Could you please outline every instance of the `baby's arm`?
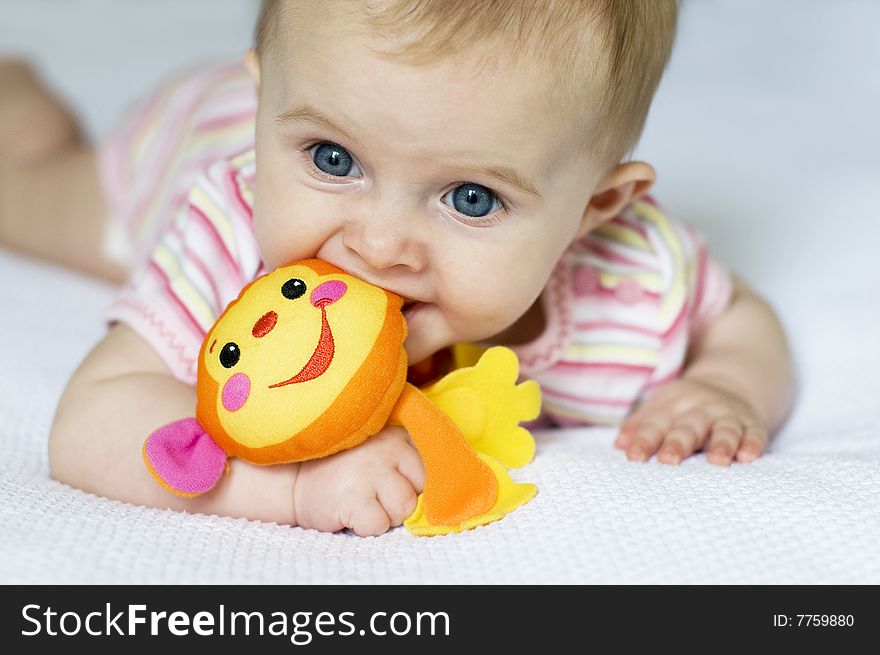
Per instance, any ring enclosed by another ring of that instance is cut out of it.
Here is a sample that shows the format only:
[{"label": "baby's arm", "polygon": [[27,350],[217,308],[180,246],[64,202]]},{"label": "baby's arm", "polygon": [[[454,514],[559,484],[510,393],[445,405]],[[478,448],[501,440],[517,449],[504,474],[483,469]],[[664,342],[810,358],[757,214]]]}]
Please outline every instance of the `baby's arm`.
[{"label": "baby's arm", "polygon": [[792,363],[784,332],[772,308],[740,280],[736,279],[733,297],[727,309],[690,347],[687,365],[680,379],[666,384],[649,397],[624,423],[615,445],[626,450],[629,459],[645,460],[657,451],[660,462],[677,463],[697,450],[707,450],[709,462],[725,465],[733,460],[752,461],[763,452],[773,431],[777,429],[790,409],[794,393]]},{"label": "baby's arm", "polygon": [[60,401],[50,436],[49,459],[52,476],[59,481],[98,495],[149,506],[294,524],[296,520],[293,495],[299,465],[256,467],[237,459],[230,459],[230,472],[213,491],[196,498],[182,498],[168,492],[152,478],[142,459],[143,441],[154,429],[175,420],[194,415],[196,397],[194,388],[174,378],[149,344],[123,323],[117,323],[89,354],[69,382]]},{"label": "baby's arm", "polygon": [[380,534],[403,520],[415,507],[416,493],[421,490],[423,476],[420,458],[400,428],[387,428],[357,447],[324,459],[304,463],[259,467],[235,458],[229,459],[230,471],[212,491],[195,498],[183,498],[166,491],[150,475],[141,456],[144,439],[157,427],[194,414],[196,397],[194,388],[174,378],[151,346],[124,323],[116,324],[86,358],[69,383],[61,399],[50,436],[49,459],[53,478],[94,494],[148,506],[247,518],[333,531],[348,527],[360,535]]}]

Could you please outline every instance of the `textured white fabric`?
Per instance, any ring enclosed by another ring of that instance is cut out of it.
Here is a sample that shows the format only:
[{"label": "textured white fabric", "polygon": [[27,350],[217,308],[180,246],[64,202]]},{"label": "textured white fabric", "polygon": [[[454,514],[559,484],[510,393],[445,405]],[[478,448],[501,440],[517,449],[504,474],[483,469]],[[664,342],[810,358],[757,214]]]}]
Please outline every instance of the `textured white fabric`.
[{"label": "textured white fabric", "polygon": [[[676,53],[638,153],[660,171],[657,195],[667,208],[704,230],[717,253],[775,304],[790,334],[800,381],[799,404],[766,455],[753,464],[717,469],[698,456],[677,467],[630,463],[611,446],[614,431],[599,429],[540,433],[536,461],[515,476],[538,483],[539,497],[499,523],[448,538],[417,539],[400,530],[368,540],[240,520],[147,509],[91,496],[49,480],[45,442],[55,406],[68,376],[103,331],[100,321],[113,290],[67,271],[0,253],[0,583],[53,582],[524,583],[880,583],[880,312],[877,255],[880,233],[876,204],[880,139],[874,118],[880,99],[880,45],[873,32],[880,19],[880,6],[857,2],[817,3],[724,1],[687,5]],[[109,125],[106,102],[120,104],[120,88],[133,94],[129,64],[153,79],[172,67],[166,53],[176,47],[182,63],[246,43],[251,2],[239,0],[211,3],[220,30],[199,29],[178,41],[168,24],[198,25],[205,15],[192,3],[155,2],[155,13],[134,2],[87,0],[64,3],[0,0],[0,50],[28,48],[78,103],[98,132]],[[100,76],[89,75],[95,53],[80,46],[89,36],[127,45]],[[146,35],[163,32],[175,45],[160,49],[165,59],[149,68],[154,44]],[[102,34],[100,25],[128,26],[130,34]],[[94,13],[108,11],[120,19],[96,21]]]}]

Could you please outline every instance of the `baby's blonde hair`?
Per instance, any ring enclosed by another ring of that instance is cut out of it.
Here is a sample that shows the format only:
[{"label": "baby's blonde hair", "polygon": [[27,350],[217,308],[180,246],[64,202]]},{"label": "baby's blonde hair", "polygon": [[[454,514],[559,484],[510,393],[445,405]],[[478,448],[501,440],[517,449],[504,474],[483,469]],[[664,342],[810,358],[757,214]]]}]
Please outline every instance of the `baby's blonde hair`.
[{"label": "baby's blonde hair", "polygon": [[[678,0],[386,0],[367,7],[366,15],[375,28],[396,34],[411,34],[412,38],[391,55],[403,58],[415,65],[427,64],[485,41],[485,35],[503,39],[515,54],[550,61],[569,95],[583,109],[589,80],[598,73],[604,81],[596,123],[585,133],[585,142],[608,168],[618,162],[634,148],[643,128],[651,102],[671,52],[675,36],[678,8]],[[279,14],[286,2],[282,0],[263,0],[255,34],[255,48],[261,54],[274,38]],[[593,33],[598,35],[598,43],[591,43]]]}]

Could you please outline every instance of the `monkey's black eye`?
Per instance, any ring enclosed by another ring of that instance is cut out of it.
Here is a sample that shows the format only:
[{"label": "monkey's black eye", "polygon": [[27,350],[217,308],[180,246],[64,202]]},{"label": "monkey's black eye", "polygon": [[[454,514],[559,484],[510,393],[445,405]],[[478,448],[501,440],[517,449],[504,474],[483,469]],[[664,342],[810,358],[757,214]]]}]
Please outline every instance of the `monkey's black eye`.
[{"label": "monkey's black eye", "polygon": [[304,295],[307,289],[305,282],[300,279],[293,278],[285,282],[281,289],[282,294],[286,299],[294,300]]},{"label": "monkey's black eye", "polygon": [[219,357],[221,364],[226,368],[230,368],[236,365],[240,358],[240,350],[237,344],[230,342],[224,346],[220,352]]}]

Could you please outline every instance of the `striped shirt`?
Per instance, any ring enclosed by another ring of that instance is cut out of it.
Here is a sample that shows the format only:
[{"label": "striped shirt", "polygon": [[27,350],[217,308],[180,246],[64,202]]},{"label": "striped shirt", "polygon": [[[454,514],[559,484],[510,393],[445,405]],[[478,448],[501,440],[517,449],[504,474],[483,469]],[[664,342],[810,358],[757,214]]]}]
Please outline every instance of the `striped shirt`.
[{"label": "striped shirt", "polygon": [[[266,272],[252,229],[255,168],[253,145],[256,102],[253,86],[238,65],[181,78],[159,92],[103,146],[98,160],[112,218],[133,245],[132,274],[108,312],[108,321],[123,321],[149,342],[177,378],[194,385],[196,380],[197,358],[203,338],[229,302],[235,299],[243,286]],[[557,263],[541,297],[546,323],[543,333],[531,343],[515,346],[523,376],[537,380],[543,388],[544,418],[559,424],[614,424],[623,419],[638,398],[681,373],[690,340],[725,311],[731,294],[731,275],[709,255],[704,241],[695,230],[666,216],[651,198],[642,198],[606,224],[574,242]]]},{"label": "striped shirt", "polygon": [[253,147],[257,99],[253,83],[240,63],[180,74],[162,85],[141,105],[133,108],[124,122],[102,142],[98,151],[98,169],[110,215],[108,224],[112,231],[111,257],[128,266],[139,263],[148,255],[173,216],[186,199],[189,191],[199,175],[215,161],[227,158]]},{"label": "striped shirt", "polygon": [[245,285],[267,272],[261,258],[253,229],[253,194],[255,179],[254,150],[250,149],[237,157],[217,162],[198,178],[173,222],[167,226],[150,254],[134,272],[109,309],[107,321],[124,321],[152,345],[176,377],[191,384],[196,383],[197,359],[203,339],[228,304],[235,299]]},{"label": "striped shirt", "polygon": [[689,342],[724,312],[731,296],[732,284],[729,272],[709,254],[703,238],[692,228],[667,217],[650,197],[634,203],[618,216],[572,244],[556,266],[541,297],[547,327],[535,341],[513,348],[520,358],[522,374],[542,384],[544,417],[559,425],[619,423],[642,395],[650,393],[656,386],[675,378],[683,368]]}]

